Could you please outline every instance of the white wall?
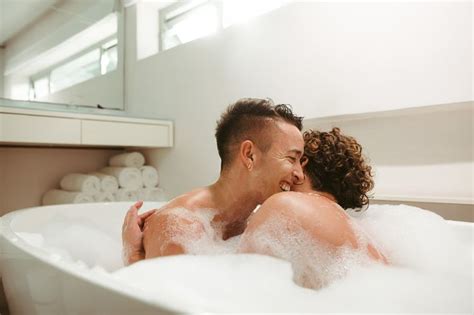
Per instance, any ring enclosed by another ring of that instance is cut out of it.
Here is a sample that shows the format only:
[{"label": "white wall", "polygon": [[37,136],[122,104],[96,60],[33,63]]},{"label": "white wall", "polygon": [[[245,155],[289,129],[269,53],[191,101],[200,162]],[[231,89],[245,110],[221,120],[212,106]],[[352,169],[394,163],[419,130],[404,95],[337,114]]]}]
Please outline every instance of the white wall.
[{"label": "white wall", "polygon": [[[292,103],[296,112],[307,117],[315,117],[468,101],[472,99],[471,82],[472,57],[471,8],[469,2],[374,3],[337,3],[304,2],[289,5],[243,25],[231,27],[214,36],[192,42],[136,62],[136,43],[131,40],[136,29],[127,28],[126,107],[131,114],[155,116],[175,121],[175,147],[168,150],[151,151],[147,154],[159,168],[163,185],[172,196],[201,185],[209,184],[219,174],[219,163],[214,137],[215,122],[226,106],[241,97],[271,97],[277,102]],[[134,19],[136,12],[133,8],[127,12],[127,23]]]},{"label": "white wall", "polygon": [[3,81],[4,95],[5,98],[20,100],[29,100],[29,77],[25,76],[16,76],[11,75],[11,76],[2,76]]},{"label": "white wall", "polygon": [[364,154],[370,159],[370,164],[374,166],[375,184],[374,195],[380,199],[427,200],[456,203],[461,202],[472,202],[474,198],[474,163],[472,146],[474,142],[473,130],[474,110],[474,102],[442,106],[433,106],[429,111],[427,107],[414,111],[398,111],[394,113],[372,117],[363,117],[349,120],[337,119],[331,121],[317,120],[309,121],[304,125],[308,129],[329,130],[333,127],[340,127],[343,133],[355,137],[362,146]]},{"label": "white wall", "polygon": [[4,64],[4,49],[2,48],[0,48],[0,97],[4,97],[4,80],[3,76]]},{"label": "white wall", "polygon": [[159,50],[159,5],[155,2],[145,2],[141,1],[136,3],[136,16],[138,17],[136,20],[136,52],[137,60],[140,60],[156,54]]}]

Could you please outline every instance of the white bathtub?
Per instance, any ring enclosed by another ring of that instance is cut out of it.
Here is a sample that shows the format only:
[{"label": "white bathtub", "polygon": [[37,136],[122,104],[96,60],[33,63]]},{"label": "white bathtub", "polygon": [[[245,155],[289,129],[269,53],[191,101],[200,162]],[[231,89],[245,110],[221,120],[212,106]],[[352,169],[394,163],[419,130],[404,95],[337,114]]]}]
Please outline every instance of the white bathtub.
[{"label": "white bathtub", "polygon": [[[119,241],[120,235],[121,221],[131,202],[125,203],[62,205],[33,208],[15,211],[0,218],[0,271],[9,308],[11,314],[25,314],[29,315],[42,314],[175,314],[174,306],[160,305],[141,298],[130,289],[106,276],[101,277],[100,273],[92,272],[86,268],[81,268],[76,264],[67,262],[38,248],[27,242],[16,233],[35,233],[55,215],[67,213],[67,217],[91,220],[99,226],[103,226]],[[147,203],[145,207],[159,207],[161,203]]]},{"label": "white bathtub", "polygon": [[[74,220],[87,220],[100,227],[119,243],[120,237],[120,231],[122,219],[130,203],[119,203],[70,205],[49,206],[15,211],[0,218],[0,273],[2,278],[5,292],[11,314],[63,314],[172,314],[181,313],[177,305],[169,305],[164,301],[159,303],[155,300],[148,299],[138,294],[132,289],[110,277],[60,258],[56,255],[52,255],[46,251],[33,245],[21,237],[22,233],[39,233],[41,227],[48,223],[53,218],[63,214]],[[474,224],[459,222],[449,222],[461,241],[472,242]],[[158,207],[161,203],[147,203],[144,207],[148,209]]]}]

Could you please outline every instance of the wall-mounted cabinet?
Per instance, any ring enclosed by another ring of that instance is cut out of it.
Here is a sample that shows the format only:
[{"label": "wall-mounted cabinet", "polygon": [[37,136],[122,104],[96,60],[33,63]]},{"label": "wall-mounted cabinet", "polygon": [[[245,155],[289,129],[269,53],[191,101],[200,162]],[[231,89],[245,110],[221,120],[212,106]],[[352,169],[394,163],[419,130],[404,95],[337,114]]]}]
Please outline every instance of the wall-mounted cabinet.
[{"label": "wall-mounted cabinet", "polygon": [[171,147],[173,143],[173,125],[171,121],[113,116],[69,113],[0,107],[0,144],[19,145],[56,145],[87,146],[140,147]]},{"label": "wall-mounted cabinet", "polygon": [[13,114],[0,113],[0,141],[5,142],[21,143],[40,144],[66,144],[77,145],[81,143],[81,121],[73,119],[54,117],[49,117]]},{"label": "wall-mounted cabinet", "polygon": [[151,147],[166,147],[171,146],[172,142],[170,131],[171,126],[167,124],[151,123],[142,123],[105,121],[91,120],[81,120],[81,128],[82,144],[91,145],[115,145],[128,146]]}]

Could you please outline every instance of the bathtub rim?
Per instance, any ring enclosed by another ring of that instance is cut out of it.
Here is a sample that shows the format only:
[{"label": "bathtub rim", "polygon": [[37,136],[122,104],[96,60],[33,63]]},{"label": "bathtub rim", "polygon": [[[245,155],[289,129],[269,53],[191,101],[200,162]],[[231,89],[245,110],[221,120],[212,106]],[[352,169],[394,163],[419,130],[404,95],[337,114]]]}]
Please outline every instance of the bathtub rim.
[{"label": "bathtub rim", "polygon": [[[8,242],[9,245],[14,247],[24,255],[28,256],[69,275],[75,278],[92,284],[106,290],[112,291],[117,294],[125,297],[137,300],[137,299],[151,307],[157,307],[166,312],[180,314],[185,313],[184,309],[179,309],[165,301],[158,301],[152,297],[146,294],[137,294],[137,288],[128,285],[122,281],[116,279],[107,271],[104,273],[92,270],[90,267],[82,267],[78,266],[77,262],[65,260],[61,258],[58,259],[56,255],[52,256],[48,255],[45,251],[30,244],[25,240],[16,234],[11,227],[11,223],[16,216],[40,208],[58,208],[66,206],[64,205],[49,205],[47,206],[33,207],[16,210],[8,213],[0,217],[0,253],[6,254],[3,242]],[[129,206],[131,202],[107,202],[103,203],[86,203],[89,205],[108,205],[114,203],[122,203]],[[2,278],[1,267],[0,268],[0,279]]]}]

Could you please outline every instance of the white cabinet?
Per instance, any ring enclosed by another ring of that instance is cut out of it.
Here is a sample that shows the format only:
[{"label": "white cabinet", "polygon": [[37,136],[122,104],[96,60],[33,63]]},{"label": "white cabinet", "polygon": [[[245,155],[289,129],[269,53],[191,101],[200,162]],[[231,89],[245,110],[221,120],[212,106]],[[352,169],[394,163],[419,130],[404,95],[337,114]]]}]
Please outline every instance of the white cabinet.
[{"label": "white cabinet", "polygon": [[79,120],[65,118],[36,116],[0,113],[0,142],[19,142],[33,144],[68,144],[77,145],[81,143],[80,124]]},{"label": "white cabinet", "polygon": [[117,122],[90,120],[82,120],[82,143],[88,145],[104,145],[109,146],[113,145],[128,146],[151,147],[171,147],[170,126],[166,124],[153,124],[121,122]]},{"label": "white cabinet", "polygon": [[25,145],[37,144],[42,145],[103,146],[126,147],[171,147],[173,143],[173,125],[171,121],[99,115],[66,113],[4,107],[0,107],[0,144]]}]

